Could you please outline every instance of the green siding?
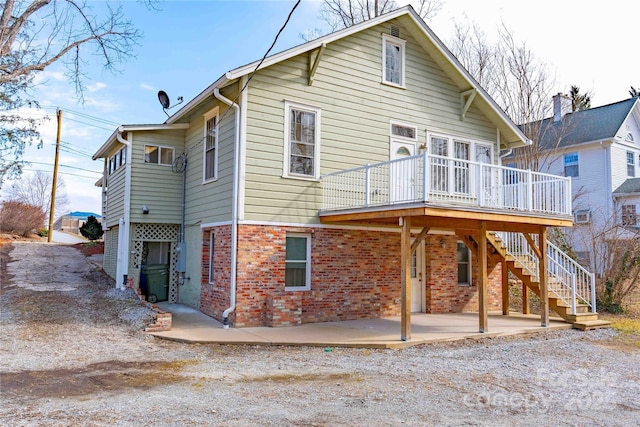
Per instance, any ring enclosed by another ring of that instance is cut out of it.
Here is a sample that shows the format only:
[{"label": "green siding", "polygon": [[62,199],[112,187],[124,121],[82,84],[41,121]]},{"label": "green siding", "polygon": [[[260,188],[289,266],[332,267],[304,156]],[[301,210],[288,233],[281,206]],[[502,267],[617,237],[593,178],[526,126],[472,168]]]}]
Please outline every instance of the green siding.
[{"label": "green siding", "polygon": [[124,203],[125,181],[125,172],[126,168],[124,165],[108,176],[107,181],[106,208],[104,214],[107,221],[107,227],[117,226],[119,220],[124,214]]},{"label": "green siding", "polygon": [[[172,166],[144,163],[144,145],[156,145],[175,148],[175,158],[182,153],[184,145],[184,131],[151,131],[147,132],[133,132],[132,147],[131,175],[132,179],[131,200],[131,223],[180,223],[181,215],[182,175],[172,172]],[[143,204],[149,207],[149,214],[143,216],[142,211]]]},{"label": "green siding", "polygon": [[[389,160],[389,129],[391,119],[417,125],[419,143],[425,143],[425,132],[435,132],[496,143],[496,128],[475,105],[470,108],[464,121],[460,120],[460,88],[452,81],[403,26],[408,20],[399,19],[327,44],[311,86],[307,85],[308,54],[303,54],[257,72],[250,83],[248,91],[245,218],[249,220],[306,223],[318,222],[317,213],[321,206],[321,183],[283,178],[284,134],[284,101],[305,104],[321,109],[321,174]],[[391,23],[400,26],[401,38],[406,40],[405,89],[382,84],[382,33],[388,33]]]}]

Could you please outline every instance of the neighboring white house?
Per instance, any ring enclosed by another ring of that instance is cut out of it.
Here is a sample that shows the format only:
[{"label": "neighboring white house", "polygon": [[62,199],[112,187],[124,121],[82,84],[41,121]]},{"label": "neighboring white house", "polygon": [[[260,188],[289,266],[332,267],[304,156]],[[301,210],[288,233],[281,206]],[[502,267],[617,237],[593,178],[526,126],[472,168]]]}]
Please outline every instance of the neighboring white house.
[{"label": "neighboring white house", "polygon": [[[627,237],[636,235],[640,228],[640,98],[634,97],[623,101],[582,111],[571,112],[571,100],[565,95],[557,94],[554,98],[554,116],[543,121],[539,131],[541,136],[539,142],[548,152],[553,151],[544,166],[544,172],[572,177],[573,209],[575,227],[570,232],[574,249],[580,258],[586,260],[592,258],[594,235],[604,232],[613,235],[612,229],[617,225],[623,225]],[[618,231],[615,236],[620,236]]]}]

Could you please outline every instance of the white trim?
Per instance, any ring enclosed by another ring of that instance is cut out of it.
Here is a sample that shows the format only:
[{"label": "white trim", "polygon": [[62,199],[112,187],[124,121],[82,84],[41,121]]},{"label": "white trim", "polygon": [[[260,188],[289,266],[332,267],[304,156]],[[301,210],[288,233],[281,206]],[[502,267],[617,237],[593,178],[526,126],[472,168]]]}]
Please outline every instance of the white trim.
[{"label": "white trim", "polygon": [[[202,183],[204,184],[218,180],[218,169],[219,147],[219,138],[220,128],[219,107],[216,106],[203,115],[204,122],[203,127],[203,162]],[[207,146],[207,122],[215,117],[215,138],[213,150],[214,150],[213,169],[213,176],[208,178],[206,176],[207,166],[206,162]]]},{"label": "white trim", "polygon": [[[321,141],[321,109],[317,107],[285,100],[284,103],[284,112],[283,157],[283,177],[306,180],[320,180],[320,163]],[[291,173],[289,169],[291,153],[290,149],[291,145],[290,137],[291,129],[291,125],[290,114],[292,109],[315,114],[314,154],[313,165],[313,175],[308,175]]]},{"label": "white trim", "polygon": [[[311,289],[311,245],[312,235],[309,233],[286,233],[285,239],[290,237],[295,238],[304,238],[306,241],[306,259],[303,261],[306,261],[305,278],[305,286],[285,286],[285,291],[306,291]],[[292,260],[292,262],[302,262],[302,260]],[[285,271],[287,261],[285,253]],[[285,243],[285,252],[286,250],[286,241]]]},{"label": "white trim", "polygon": [[[431,138],[434,137],[448,140],[447,141],[447,149],[448,157],[454,158],[455,148],[455,142],[470,143],[470,156],[475,156],[475,148],[477,145],[486,146],[491,149],[491,165],[498,165],[502,164],[495,159],[496,147],[496,142],[486,140],[476,139],[468,137],[448,134],[439,132],[427,132],[426,139],[426,149],[427,153],[431,154]],[[474,158],[469,160],[475,162]]]},{"label": "white trim", "polygon": [[472,279],[472,252],[462,241],[458,240],[456,246],[456,258],[457,276],[459,272],[458,266],[459,268],[460,263],[457,259],[458,251],[458,245],[462,245],[463,248],[466,249],[468,258],[467,265],[467,272],[468,282],[460,282],[458,276],[457,279],[457,285],[462,287],[473,286]]},{"label": "white trim", "polygon": [[[281,222],[259,221],[245,220],[239,222],[239,225],[255,225],[262,226],[285,227],[307,228],[328,229],[356,230],[369,231],[375,231],[399,233],[401,229],[395,226],[385,227],[358,226],[344,225],[320,224],[297,223]],[[455,235],[454,231],[442,230],[430,230],[428,234],[431,235]],[[203,224],[202,228],[206,228],[230,224],[230,222],[222,222],[218,223]],[[416,228],[411,230],[418,232],[422,229],[420,228]]]},{"label": "white trim", "polygon": [[[405,75],[406,61],[406,40],[405,40],[383,33],[382,36],[382,84],[400,88],[406,88],[406,79]],[[386,51],[387,44],[390,44],[399,47],[401,58],[400,83],[396,83],[391,81],[387,78]]]},{"label": "white trim", "polygon": [[[142,160],[144,164],[150,165],[167,166],[172,166],[175,159],[175,147],[159,145],[157,144],[144,144],[143,156]],[[158,160],[156,163],[152,162],[146,162],[146,147],[156,147],[158,150]],[[162,149],[169,149],[173,152],[171,163],[161,163],[162,157]]]},{"label": "white trim", "polygon": [[233,221],[230,220],[226,221],[222,221],[218,222],[206,223],[200,224],[200,229],[214,228],[215,227],[231,225]]},{"label": "white trim", "polygon": [[[240,127],[239,150],[239,158],[238,167],[239,171],[238,184],[238,213],[237,211],[238,220],[243,220],[245,215],[245,200],[246,178],[247,126],[248,96],[249,87],[247,86],[243,92],[242,90],[240,101]],[[245,87],[245,83],[247,78],[246,76],[240,79],[240,87]]]},{"label": "white trim", "polygon": [[215,232],[210,230],[209,237],[209,257],[208,280],[208,284],[214,284],[214,260],[215,238]]}]

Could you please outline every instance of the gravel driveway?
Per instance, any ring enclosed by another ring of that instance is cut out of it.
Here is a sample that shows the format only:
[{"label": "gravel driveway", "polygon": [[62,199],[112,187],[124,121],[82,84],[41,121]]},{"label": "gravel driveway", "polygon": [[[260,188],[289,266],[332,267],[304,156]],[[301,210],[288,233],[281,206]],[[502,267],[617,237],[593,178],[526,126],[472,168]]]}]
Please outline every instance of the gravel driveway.
[{"label": "gravel driveway", "polygon": [[152,315],[131,292],[116,291],[108,278],[72,246],[35,243],[14,243],[3,248],[0,349],[1,426],[165,426],[354,426],[439,425],[536,426],[631,426],[640,425],[640,348],[621,345],[612,330],[585,332],[569,330],[529,335],[426,345],[400,350],[378,350],[330,348],[191,345],[159,340],[140,331]]}]

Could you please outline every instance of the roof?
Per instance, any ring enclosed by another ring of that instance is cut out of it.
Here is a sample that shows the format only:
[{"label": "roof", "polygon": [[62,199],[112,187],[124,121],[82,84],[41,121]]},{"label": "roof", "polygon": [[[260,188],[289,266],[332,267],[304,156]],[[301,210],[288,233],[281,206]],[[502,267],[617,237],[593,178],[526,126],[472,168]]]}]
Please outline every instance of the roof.
[{"label": "roof", "polygon": [[560,121],[554,124],[553,117],[545,119],[540,123],[539,138],[539,145],[545,149],[555,149],[590,142],[612,139],[616,136],[624,122],[633,110],[634,106],[640,102],[638,96],[626,100],[590,109],[568,113]]},{"label": "roof", "polygon": [[617,188],[613,192],[614,196],[621,196],[635,194],[640,194],[640,178],[630,178],[625,181]]},{"label": "roof", "polygon": [[85,220],[90,216],[94,216],[96,219],[101,218],[101,215],[91,212],[86,212],[74,211],[76,212],[71,212],[63,216],[71,217],[83,220]]},{"label": "roof", "polygon": [[420,17],[410,5],[390,12],[278,53],[265,58],[263,62],[256,61],[234,69],[227,72],[166,120],[165,124],[172,124],[176,123],[202,102],[212,96],[215,90],[222,88],[247,75],[293,57],[313,50],[356,33],[396,18],[407,17],[415,23],[422,38],[427,40],[433,57],[448,74],[461,88],[461,92],[475,89],[478,94],[474,101],[480,103],[487,117],[499,127],[505,136],[504,144],[510,148],[531,144],[528,139],[521,130],[506,114],[471,75]]},{"label": "roof", "polygon": [[99,158],[107,157],[111,148],[116,142],[120,143],[118,136],[125,132],[142,131],[170,130],[183,129],[188,128],[188,124],[180,123],[176,124],[139,124],[123,125],[118,127],[95,153],[92,157],[92,160],[96,160]]}]

